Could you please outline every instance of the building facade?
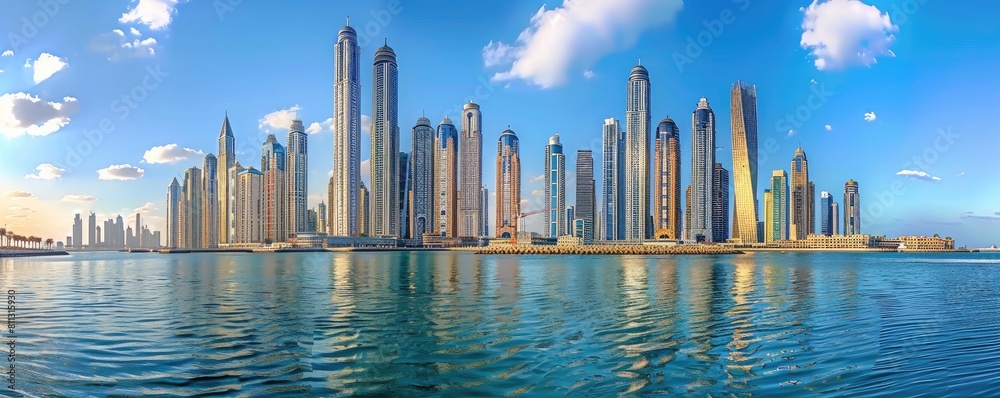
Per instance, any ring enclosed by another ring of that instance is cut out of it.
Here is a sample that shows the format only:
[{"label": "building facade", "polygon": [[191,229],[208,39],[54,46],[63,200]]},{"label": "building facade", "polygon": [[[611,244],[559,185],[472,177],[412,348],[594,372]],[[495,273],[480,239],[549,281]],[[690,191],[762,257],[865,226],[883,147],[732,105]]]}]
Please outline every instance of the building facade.
[{"label": "building facade", "polygon": [[430,120],[425,117],[420,117],[413,129],[412,134],[410,159],[411,163],[411,184],[412,188],[411,209],[411,237],[420,239],[426,233],[432,232],[435,218],[434,203],[434,177],[435,131],[431,124]]},{"label": "building facade", "polygon": [[713,193],[715,169],[715,141],[716,137],[715,116],[707,99],[703,97],[693,113],[692,120],[691,192],[689,199],[690,204],[688,229],[689,233],[687,239],[696,242],[707,242],[713,240]]},{"label": "building facade", "polygon": [[264,242],[264,217],[266,204],[264,198],[264,173],[252,166],[237,173],[237,182],[235,212],[236,228],[234,244],[260,243]]},{"label": "building facade", "polygon": [[514,131],[508,128],[499,136],[497,151],[496,178],[496,219],[495,223],[496,237],[516,239],[518,231],[518,224],[521,211],[520,204],[521,199],[520,188],[521,177],[519,151],[519,140]]},{"label": "building facade", "polygon": [[574,226],[581,231],[568,231],[575,235],[580,235],[584,244],[592,244],[595,238],[596,206],[596,182],[594,178],[594,163],[593,152],[590,150],[578,150],[576,160],[576,201]]},{"label": "building facade", "polygon": [[219,226],[221,226],[219,206],[221,205],[218,199],[220,196],[218,191],[219,183],[217,179],[219,173],[218,169],[219,167],[218,160],[215,155],[210,153],[203,159],[203,175],[202,179],[203,187],[203,192],[202,197],[205,221],[202,234],[202,242],[201,246],[207,248],[213,248],[218,247],[220,240],[219,234],[221,233]]},{"label": "building facade", "polygon": [[620,216],[623,212],[622,189],[624,183],[622,162],[624,146],[623,147],[624,136],[619,121],[613,118],[605,119],[603,129],[602,180],[603,213],[602,224],[602,234],[601,239],[611,241],[622,240],[624,236],[624,225]]},{"label": "building facade", "polygon": [[[168,188],[166,210],[166,220],[167,240],[166,244],[168,248],[178,248],[180,243],[181,228],[180,219],[180,208],[182,201],[182,189],[176,178],[173,178]],[[91,220],[91,243],[93,239],[93,220]]]},{"label": "building facade", "polygon": [[312,232],[309,227],[307,214],[308,206],[308,138],[301,120],[295,119],[290,127],[286,144],[287,160],[286,164],[287,170],[287,180],[289,229],[290,233]]},{"label": "building facade", "polygon": [[397,236],[402,239],[410,239],[410,206],[411,188],[410,157],[409,153],[403,152],[399,152],[398,195],[399,232]]},{"label": "building facade", "polygon": [[215,199],[218,203],[218,243],[229,243],[233,237],[234,228],[233,211],[233,190],[232,183],[234,179],[229,173],[236,161],[235,144],[235,138],[228,117],[228,113],[226,113],[220,132],[218,140],[218,154],[217,175],[218,193]]},{"label": "building facade", "polygon": [[203,203],[203,172],[195,166],[186,170],[184,174],[184,182],[182,186],[182,190],[183,196],[181,210],[182,217],[181,218],[182,232],[180,236],[180,240],[179,247],[189,249],[199,249],[204,248],[203,243],[204,241],[203,236],[205,221]]},{"label": "building facade", "polygon": [[784,170],[774,170],[771,177],[769,186],[770,196],[770,201],[769,205],[765,206],[765,241],[769,243],[788,239],[789,235],[789,184],[787,174]]},{"label": "building facade", "polygon": [[331,216],[329,218],[330,234],[336,236],[357,236],[360,224],[358,194],[360,187],[360,142],[361,138],[360,113],[361,92],[360,79],[360,48],[358,44],[356,31],[348,25],[339,31],[337,43],[334,47],[334,76],[333,175],[334,189],[330,190],[332,197],[329,203]]},{"label": "building facade", "polygon": [[729,191],[730,181],[730,172],[724,168],[721,163],[716,163],[714,168],[712,194],[712,242],[725,242],[730,238],[729,231],[730,220],[729,219],[729,205],[730,195]]},{"label": "building facade", "polygon": [[632,242],[642,242],[651,235],[650,208],[650,126],[651,122],[650,109],[651,86],[648,71],[638,64],[631,71],[627,86],[626,127],[624,143],[624,157],[622,161],[624,174],[624,214],[619,216],[624,225],[624,240]]},{"label": "building facade", "polygon": [[376,51],[373,69],[373,83],[372,106],[371,147],[370,225],[370,237],[399,237],[400,233],[399,194],[399,139],[398,116],[398,73],[395,52],[386,45]]},{"label": "building facade", "polygon": [[359,218],[360,222],[359,229],[359,235],[365,237],[371,237],[371,205],[370,192],[364,183],[365,182],[361,182],[358,193],[359,211]]},{"label": "building facade", "polygon": [[[69,247],[82,248],[83,246],[82,236],[83,232],[83,224],[82,219],[79,213],[76,213],[74,219],[72,230],[72,234],[71,239],[67,239],[67,243],[66,246]],[[169,205],[169,199],[168,202]],[[168,222],[169,225],[169,219]]]},{"label": "building facade", "polygon": [[803,239],[814,232],[809,229],[811,221],[813,208],[810,204],[810,191],[808,167],[808,162],[804,151],[800,146],[795,152],[791,165],[790,171],[791,185],[791,210],[792,214],[790,222],[790,239],[794,240]]},{"label": "building facade", "polygon": [[287,157],[285,148],[277,141],[274,134],[269,134],[262,148],[261,170],[264,174],[264,184],[263,199],[265,203],[264,211],[264,242],[285,242],[289,234],[288,221],[288,197],[286,180],[287,176]]},{"label": "building facade", "polygon": [[840,229],[839,206],[837,202],[831,202],[831,234],[835,236],[840,234]]},{"label": "building facade", "polygon": [[844,235],[850,236],[851,235],[861,234],[861,210],[859,184],[852,179],[845,183],[844,198]]},{"label": "building facade", "polygon": [[832,195],[826,191],[822,191],[820,197],[820,209],[821,231],[821,235],[830,236],[834,235],[832,228],[833,228],[833,206]]},{"label": "building facade", "polygon": [[459,151],[459,133],[450,119],[446,117],[439,125],[435,146],[435,191],[434,195],[435,223],[433,234],[442,237],[459,237]]},{"label": "building facade", "polygon": [[460,172],[459,237],[475,237],[484,236],[482,228],[482,215],[485,209],[481,209],[482,200],[480,196],[482,185],[482,118],[479,105],[471,102],[464,106],[461,124],[461,133],[459,141],[460,162],[461,166]]},{"label": "building facade", "polygon": [[661,238],[677,240],[682,239],[681,232],[681,164],[679,130],[677,125],[670,117],[662,119],[657,129],[654,147],[653,185],[653,196],[654,238]]},{"label": "building facade", "polygon": [[545,224],[544,236],[554,238],[567,234],[566,228],[567,224],[565,211],[566,207],[566,199],[565,192],[566,184],[565,177],[566,173],[565,164],[566,163],[562,145],[558,134],[549,138],[545,151],[545,182],[544,195],[546,203]]},{"label": "building facade", "polygon": [[732,132],[734,205],[732,234],[733,238],[742,243],[758,243],[757,192],[758,142],[756,100],[756,90],[754,86],[738,81],[731,89],[731,112]]}]

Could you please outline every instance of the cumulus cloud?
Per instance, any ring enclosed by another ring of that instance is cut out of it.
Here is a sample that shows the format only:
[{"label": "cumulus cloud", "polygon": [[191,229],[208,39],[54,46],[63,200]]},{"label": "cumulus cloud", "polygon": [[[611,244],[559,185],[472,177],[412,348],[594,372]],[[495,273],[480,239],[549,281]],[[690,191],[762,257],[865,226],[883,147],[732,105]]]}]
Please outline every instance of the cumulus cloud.
[{"label": "cumulus cloud", "polygon": [[146,204],[140,207],[133,210],[132,214],[147,214],[155,210],[158,210],[152,202],[147,202]]},{"label": "cumulus cloud", "polygon": [[322,132],[325,129],[332,131],[334,121],[333,118],[329,118],[322,122],[315,122],[311,123],[309,127],[306,130],[307,133],[311,135],[318,134]]},{"label": "cumulus cloud", "polygon": [[204,152],[188,148],[182,148],[175,144],[169,144],[162,146],[156,146],[146,151],[143,156],[143,162],[153,164],[172,164],[197,156],[205,155]]},{"label": "cumulus cloud", "polygon": [[683,6],[683,0],[565,0],[562,6],[549,10],[543,5],[530,19],[528,27],[519,34],[515,44],[509,44],[502,41],[491,42],[483,48],[483,62],[487,67],[502,66],[507,70],[496,73],[493,77],[494,81],[522,80],[542,88],[549,88],[565,83],[570,70],[585,70],[607,55],[633,46],[644,32],[672,21]]},{"label": "cumulus cloud", "polygon": [[865,113],[864,117],[865,121],[870,122],[874,122],[877,118],[877,117],[874,111],[870,112]]},{"label": "cumulus cloud", "polygon": [[833,131],[833,127],[830,125],[825,125],[825,129],[828,131]]},{"label": "cumulus cloud", "polygon": [[0,56],[4,57],[11,56],[15,55],[13,54],[15,53],[11,50],[7,50],[0,54]]},{"label": "cumulus cloud", "polygon": [[110,32],[99,35],[91,44],[91,49],[98,52],[111,53],[108,59],[112,61],[117,61],[126,57],[150,57],[155,55],[158,44],[156,38],[148,37],[143,39],[140,32],[134,28],[130,28],[130,33],[133,37],[131,38],[126,36],[125,32],[119,29],[115,29]]},{"label": "cumulus cloud", "polygon": [[586,70],[583,72],[583,76],[587,79],[592,79],[598,76],[597,75],[597,74],[591,70]]},{"label": "cumulus cloud", "polygon": [[902,170],[895,174],[899,176],[914,178],[926,181],[933,181],[935,182],[943,180],[941,178],[933,176],[925,172],[916,170]]},{"label": "cumulus cloud", "polygon": [[41,164],[36,167],[36,173],[25,175],[25,178],[31,179],[35,179],[52,180],[60,178],[65,171],[65,169],[59,168],[51,164],[50,163]]},{"label": "cumulus cloud", "polygon": [[112,165],[106,168],[98,170],[99,180],[135,180],[142,177],[144,174],[144,170],[129,164],[125,164],[121,165]]},{"label": "cumulus cloud", "polygon": [[42,53],[37,60],[35,60],[33,64],[34,72],[33,79],[36,85],[40,83],[68,66],[66,59],[47,53]]},{"label": "cumulus cloud", "polygon": [[531,178],[530,181],[531,183],[535,183],[544,182],[545,180],[545,175],[544,173],[537,176]]},{"label": "cumulus cloud", "polygon": [[12,191],[8,191],[3,195],[11,200],[28,199],[37,199],[37,196],[25,191],[19,190],[14,190]]},{"label": "cumulus cloud", "polygon": [[136,28],[132,27],[130,29],[130,34],[134,36],[141,36],[141,34]]},{"label": "cumulus cloud", "polygon": [[965,175],[965,172],[959,172],[961,173],[957,173],[956,176],[957,177],[961,177]]},{"label": "cumulus cloud", "polygon": [[898,31],[898,27],[892,23],[888,14],[884,14],[876,7],[857,0],[814,0],[810,6],[801,10],[804,14],[802,26],[803,30],[800,45],[816,58],[814,64],[818,70],[836,70],[854,66],[869,66],[877,62],[877,57],[886,56],[895,56],[889,48],[895,40],[893,33]]},{"label": "cumulus cloud", "polygon": [[65,195],[62,199],[62,201],[71,202],[90,202],[98,200],[95,196],[82,195]]},{"label": "cumulus cloud", "polygon": [[368,135],[372,134],[371,133],[371,128],[372,120],[371,116],[367,115],[362,115],[360,119],[361,121],[362,133]]},{"label": "cumulus cloud", "polygon": [[268,114],[259,120],[259,129],[269,129],[288,130],[293,122],[291,121],[298,119],[298,113],[302,108],[298,105],[294,105],[288,109],[275,111]]},{"label": "cumulus cloud", "polygon": [[0,96],[0,133],[8,138],[14,138],[22,135],[45,136],[53,133],[59,130],[70,122],[69,115],[76,112],[79,108],[76,99],[72,97],[64,97],[62,102],[47,102],[27,93],[13,93]]},{"label": "cumulus cloud", "polygon": [[135,22],[149,26],[150,29],[157,30],[165,29],[170,25],[178,0],[139,0],[137,5],[131,8],[119,18],[119,23],[131,23]]},{"label": "cumulus cloud", "polygon": [[796,133],[796,131],[794,130],[789,130],[787,135],[790,137],[795,135]]}]

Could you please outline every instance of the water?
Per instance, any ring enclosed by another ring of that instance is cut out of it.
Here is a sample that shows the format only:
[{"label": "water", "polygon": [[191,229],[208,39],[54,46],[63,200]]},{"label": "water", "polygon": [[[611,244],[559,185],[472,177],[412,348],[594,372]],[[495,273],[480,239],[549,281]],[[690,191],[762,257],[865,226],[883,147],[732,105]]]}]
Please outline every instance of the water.
[{"label": "water", "polygon": [[733,256],[651,257],[513,257],[442,253],[347,253],[192,255],[93,253],[54,258],[0,260],[0,288],[18,291],[17,387],[31,396],[137,396],[141,395],[296,396],[396,395],[401,396],[678,396],[810,396],[820,393],[844,396],[1000,396],[1000,254],[752,254]]}]

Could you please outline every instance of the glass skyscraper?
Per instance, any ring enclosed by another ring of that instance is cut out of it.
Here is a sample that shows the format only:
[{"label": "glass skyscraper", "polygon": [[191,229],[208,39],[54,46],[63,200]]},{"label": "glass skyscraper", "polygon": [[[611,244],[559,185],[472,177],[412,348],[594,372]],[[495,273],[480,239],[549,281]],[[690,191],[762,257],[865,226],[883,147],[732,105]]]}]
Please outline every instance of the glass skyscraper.
[{"label": "glass skyscraper", "polygon": [[845,184],[844,199],[844,227],[844,235],[848,236],[861,234],[861,209],[860,200],[859,185],[855,180],[850,180]]},{"label": "glass skyscraper", "polygon": [[715,169],[715,141],[716,135],[715,116],[706,98],[702,97],[692,116],[692,149],[691,186],[688,235],[687,239],[696,242],[709,241],[713,240],[713,193]]},{"label": "glass skyscraper", "polygon": [[400,237],[399,194],[399,176],[400,170],[399,159],[398,94],[398,73],[395,52],[385,44],[376,51],[373,67],[373,92],[372,105],[371,148],[370,225],[370,237]]},{"label": "glass skyscraper", "polygon": [[328,221],[331,235],[338,236],[358,236],[360,223],[359,213],[360,167],[360,142],[361,138],[360,113],[361,90],[360,83],[360,48],[358,44],[356,31],[348,25],[339,31],[337,43],[334,47],[334,71],[333,180],[333,187],[329,203],[331,216]]},{"label": "glass skyscraper", "polygon": [[624,184],[622,161],[624,148],[623,144],[624,138],[618,119],[610,118],[605,120],[603,128],[603,161],[602,176],[603,180],[602,189],[603,204],[602,239],[611,241],[624,239],[624,225],[621,221],[620,215],[623,213],[622,188]]},{"label": "glass skyscraper", "polygon": [[413,129],[412,138],[412,148],[410,157],[411,169],[412,204],[411,227],[411,236],[418,239],[433,230],[434,220],[434,153],[435,131],[431,124],[430,120],[425,117],[420,117]]},{"label": "glass skyscraper", "polygon": [[307,212],[308,208],[308,138],[301,120],[295,119],[290,127],[287,142],[287,159],[289,208],[288,212],[289,218],[289,229],[292,233],[309,232]]},{"label": "glass skyscraper", "polygon": [[832,197],[828,191],[822,191],[821,194],[820,210],[821,228],[821,235],[831,236],[834,235],[833,229],[833,204]]},{"label": "glass skyscraper", "polygon": [[626,127],[624,143],[624,156],[622,160],[624,175],[623,191],[624,213],[619,215],[620,220],[624,225],[624,241],[641,242],[651,235],[649,196],[650,192],[650,127],[651,123],[650,108],[650,81],[648,71],[640,65],[636,65],[631,71],[627,86]]},{"label": "glass skyscraper", "polygon": [[733,238],[745,243],[755,243],[759,241],[757,234],[758,225],[757,218],[757,183],[758,145],[756,99],[756,90],[754,86],[739,81],[731,88],[731,107],[733,166],[734,205],[732,234]]},{"label": "glass skyscraper", "polygon": [[515,133],[508,128],[499,137],[497,150],[496,181],[496,236],[502,238],[516,238],[518,230],[518,224],[521,211],[520,206],[521,197],[520,192],[520,173],[519,140]]},{"label": "glass skyscraper", "polygon": [[791,205],[792,211],[789,240],[801,240],[806,239],[808,235],[814,232],[810,227],[811,221],[813,217],[813,207],[811,203],[810,185],[808,169],[808,162],[804,151],[800,146],[795,152],[791,165]]},{"label": "glass skyscraper", "polygon": [[765,214],[765,242],[774,242],[788,239],[789,232],[788,213],[788,204],[789,184],[787,175],[784,170],[774,170],[771,177],[769,187],[769,202],[764,210]]},{"label": "glass skyscraper", "polygon": [[714,168],[712,194],[712,241],[721,243],[726,242],[729,238],[729,200],[730,172],[723,167],[721,163],[716,163]]},{"label": "glass skyscraper", "polygon": [[575,235],[578,225],[577,220],[583,223],[581,237],[585,244],[593,243],[594,235],[596,203],[593,154],[591,150],[580,150],[577,152],[576,165],[576,195],[575,218],[571,221],[574,225],[573,231],[566,231]]},{"label": "glass skyscraper", "polygon": [[654,150],[653,187],[653,226],[654,238],[681,239],[681,177],[679,128],[671,118],[667,117],[662,120],[657,129]]},{"label": "glass skyscraper", "polygon": [[566,173],[565,164],[565,157],[558,133],[550,138],[545,153],[546,157],[545,170],[545,187],[544,191],[548,210],[545,219],[545,231],[544,236],[555,238],[567,234],[566,227],[566,203],[565,190],[566,186],[565,177]]}]

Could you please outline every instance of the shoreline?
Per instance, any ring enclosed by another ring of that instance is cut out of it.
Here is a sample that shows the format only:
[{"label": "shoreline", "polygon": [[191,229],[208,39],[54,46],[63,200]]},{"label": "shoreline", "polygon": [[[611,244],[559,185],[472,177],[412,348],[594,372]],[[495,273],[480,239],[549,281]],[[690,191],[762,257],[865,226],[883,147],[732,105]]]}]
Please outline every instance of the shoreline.
[{"label": "shoreline", "polygon": [[67,256],[70,254],[68,252],[60,250],[53,251],[0,251],[0,258],[9,258],[32,257],[55,256]]},{"label": "shoreline", "polygon": [[4,258],[67,255],[78,253],[113,252],[126,253],[173,254],[231,254],[235,253],[252,254],[317,253],[370,253],[393,252],[471,252],[478,255],[725,255],[763,253],[889,253],[912,254],[939,253],[989,253],[993,251],[972,249],[936,250],[904,250],[871,248],[867,249],[789,248],[748,248],[717,246],[685,245],[671,246],[643,245],[589,245],[587,246],[505,246],[433,248],[412,248],[396,247],[392,248],[364,247],[314,248],[225,248],[203,249],[116,250],[51,251],[41,252],[21,252],[14,254],[0,252],[0,257]]}]

